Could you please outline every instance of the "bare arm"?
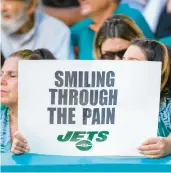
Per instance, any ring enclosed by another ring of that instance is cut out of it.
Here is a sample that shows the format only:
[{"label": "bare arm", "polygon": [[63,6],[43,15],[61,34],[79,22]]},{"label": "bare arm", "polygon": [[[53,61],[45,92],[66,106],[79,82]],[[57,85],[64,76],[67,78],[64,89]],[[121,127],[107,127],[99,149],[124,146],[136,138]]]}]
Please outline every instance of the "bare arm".
[{"label": "bare arm", "polygon": [[65,23],[67,24],[65,25],[71,26],[81,20],[85,18],[81,15],[80,10],[80,8],[79,7],[63,8],[56,8],[52,7],[44,6],[44,11],[48,14],[63,21]]}]

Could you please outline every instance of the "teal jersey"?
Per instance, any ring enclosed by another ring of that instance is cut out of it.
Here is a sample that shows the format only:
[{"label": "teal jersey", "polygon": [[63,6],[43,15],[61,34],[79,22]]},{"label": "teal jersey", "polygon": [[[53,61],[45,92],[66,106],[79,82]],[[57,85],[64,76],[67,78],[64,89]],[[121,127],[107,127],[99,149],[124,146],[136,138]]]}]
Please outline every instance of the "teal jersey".
[{"label": "teal jersey", "polygon": [[[78,59],[83,60],[92,60],[94,59],[93,50],[93,44],[96,32],[89,28],[89,26],[94,23],[93,22],[90,18],[88,18],[79,22],[73,26],[71,28],[71,33],[73,45],[78,47]],[[145,37],[148,38],[154,39],[154,35],[150,29],[150,28],[143,16],[138,10],[131,8],[126,4],[122,4],[118,6],[118,8],[112,13],[115,14],[122,14],[132,18],[142,31]]]}]

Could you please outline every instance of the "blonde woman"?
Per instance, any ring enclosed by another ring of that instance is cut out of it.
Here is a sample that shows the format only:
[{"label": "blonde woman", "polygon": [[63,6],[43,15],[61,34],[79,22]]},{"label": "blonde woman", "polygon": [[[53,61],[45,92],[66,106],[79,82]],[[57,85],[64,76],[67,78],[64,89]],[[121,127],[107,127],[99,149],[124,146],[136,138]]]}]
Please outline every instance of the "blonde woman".
[{"label": "blonde woman", "polygon": [[3,152],[9,152],[11,151],[16,154],[20,154],[28,151],[29,150],[27,142],[25,138],[21,136],[21,135],[18,131],[18,61],[21,60],[41,60],[50,59],[54,60],[55,58],[54,56],[49,50],[45,49],[39,49],[34,51],[28,50],[24,50],[16,52],[10,55],[5,61],[3,66],[1,70],[1,74],[0,78],[1,84],[1,104],[3,104],[4,105],[0,105],[1,110],[0,115],[0,125],[1,123],[0,132],[0,142],[1,146],[0,151]]}]

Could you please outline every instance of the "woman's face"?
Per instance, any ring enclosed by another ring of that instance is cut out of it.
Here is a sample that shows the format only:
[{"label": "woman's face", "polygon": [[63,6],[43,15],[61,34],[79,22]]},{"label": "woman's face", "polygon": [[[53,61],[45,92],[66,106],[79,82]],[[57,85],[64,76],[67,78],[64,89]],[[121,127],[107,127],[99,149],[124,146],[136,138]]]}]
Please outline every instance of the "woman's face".
[{"label": "woman's face", "polygon": [[2,68],[0,77],[1,87],[1,103],[8,106],[14,105],[18,103],[18,62],[19,58],[17,57],[9,57],[5,62]]},{"label": "woman's face", "polygon": [[102,55],[101,59],[116,60],[121,60],[123,56],[130,44],[130,42],[121,38],[109,38],[105,40],[102,45],[101,49]]},{"label": "woman's face", "polygon": [[147,61],[147,57],[146,56],[140,47],[139,47],[135,45],[130,45],[132,46],[129,46],[127,50],[123,56],[123,60],[136,60],[143,61]]}]

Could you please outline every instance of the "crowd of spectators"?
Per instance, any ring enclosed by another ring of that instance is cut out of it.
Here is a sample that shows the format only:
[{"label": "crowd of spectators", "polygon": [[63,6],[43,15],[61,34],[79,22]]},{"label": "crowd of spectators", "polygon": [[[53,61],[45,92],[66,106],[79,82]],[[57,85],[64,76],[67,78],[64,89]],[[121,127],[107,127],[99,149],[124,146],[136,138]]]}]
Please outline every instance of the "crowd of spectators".
[{"label": "crowd of spectators", "polygon": [[142,144],[139,148],[140,152],[150,158],[158,158],[171,154],[171,0],[1,0],[1,69],[1,100],[1,111],[0,122],[2,126],[0,131],[1,145],[1,152],[6,152],[11,151],[16,154],[21,154],[29,151],[29,145],[25,139],[18,130],[17,115],[18,117],[18,98],[17,94],[18,78],[18,60],[26,59],[37,60],[49,59],[58,60],[130,60],[157,61],[162,61],[162,66],[161,97],[159,117],[158,137],[149,139]]}]

